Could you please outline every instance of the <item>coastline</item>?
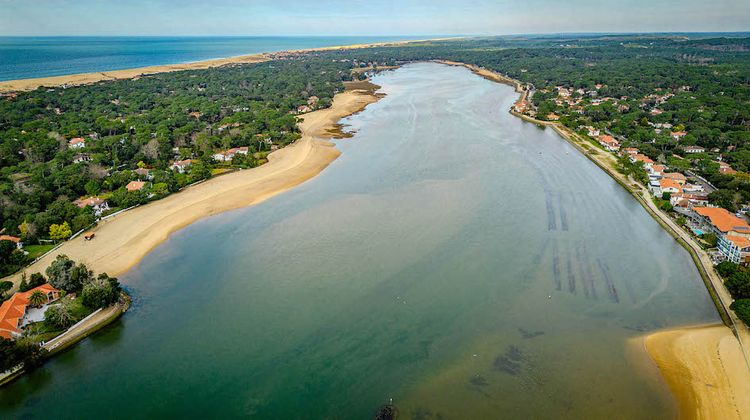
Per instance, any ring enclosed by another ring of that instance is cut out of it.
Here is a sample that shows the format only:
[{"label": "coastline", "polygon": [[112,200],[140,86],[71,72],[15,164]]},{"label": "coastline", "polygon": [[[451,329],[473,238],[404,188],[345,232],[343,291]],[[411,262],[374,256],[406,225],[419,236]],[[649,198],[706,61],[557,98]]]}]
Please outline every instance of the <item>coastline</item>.
[{"label": "coastline", "polygon": [[[715,271],[711,259],[699,245],[654,204],[647,189],[620,173],[616,168],[617,160],[612,154],[599,149],[576,133],[559,123],[539,120],[510,109],[511,114],[525,121],[541,126],[551,128],[609,175],[632,195],[657,222],[668,233],[690,254],[725,325],[670,328],[638,338],[644,351],[657,366],[662,377],[667,384],[680,410],[681,417],[696,418],[738,418],[750,416],[750,403],[747,396],[750,389],[750,364],[746,349],[741,343],[750,343],[750,332],[729,308],[732,300],[721,279]],[[492,71],[469,64],[442,60],[434,60],[441,64],[466,67],[474,73],[491,81],[511,85],[520,95],[519,100],[524,99],[526,94],[521,82]],[[725,387],[718,392],[711,384],[718,381]],[[729,402],[727,395],[739,396]],[[730,417],[714,415],[719,412]]]},{"label": "coastline", "polygon": [[92,230],[96,235],[95,240],[87,241],[81,236],[65,242],[59,247],[19,272],[2,280],[10,280],[17,286],[23,273],[43,272],[58,255],[64,254],[74,260],[85,264],[93,271],[114,276],[120,276],[137,263],[154,248],[166,240],[170,234],[200,219],[227,211],[253,205],[293,188],[318,174],[341,154],[328,139],[336,137],[338,120],[361,111],[368,105],[378,100],[381,96],[374,93],[375,85],[369,90],[361,89],[359,84],[355,88],[336,94],[332,106],[303,115],[299,126],[303,136],[293,144],[270,154],[267,163],[259,167],[235,172],[208,180],[162,199],[127,211],[101,222]]},{"label": "coastline", "polygon": [[635,339],[647,352],[656,365],[676,400],[678,405],[680,417],[700,419],[739,419],[747,416],[750,411],[750,372],[744,368],[744,358],[737,340],[729,329],[719,324],[663,330]]},{"label": "coastline", "polygon": [[211,59],[186,63],[168,64],[116,70],[34,78],[0,81],[0,93],[29,91],[41,87],[77,86],[95,83],[103,81],[109,81],[138,78],[142,76],[188,70],[198,70],[237,64],[249,64],[270,61],[278,57],[320,51],[361,49],[366,48],[401,45],[410,43],[456,39],[460,39],[460,36],[455,38],[441,38],[397,41],[346,45],[282,51],[271,53],[262,53]]}]

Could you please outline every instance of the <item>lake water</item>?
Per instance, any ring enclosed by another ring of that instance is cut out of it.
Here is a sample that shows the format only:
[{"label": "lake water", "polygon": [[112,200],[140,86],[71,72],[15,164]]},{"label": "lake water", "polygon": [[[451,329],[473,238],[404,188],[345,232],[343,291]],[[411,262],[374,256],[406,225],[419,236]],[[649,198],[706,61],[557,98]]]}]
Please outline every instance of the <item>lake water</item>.
[{"label": "lake water", "polygon": [[512,89],[477,77],[465,69],[422,62],[374,78],[388,96],[346,121],[358,134],[338,143],[344,154],[318,177],[263,204],[202,220],[173,235],[122,279],[134,297],[134,306],[119,322],[0,391],[0,417],[47,416],[78,418],[131,417],[371,418],[377,408],[392,399],[403,418],[604,418],[674,417],[674,403],[641,349],[629,344],[630,339],[657,328],[720,321],[689,255],[621,187],[551,130],[540,129],[506,113],[516,96]]},{"label": "lake water", "polygon": [[200,61],[209,59],[285,50],[415,39],[415,37],[379,36],[291,37],[0,37],[0,81],[104,71]]}]

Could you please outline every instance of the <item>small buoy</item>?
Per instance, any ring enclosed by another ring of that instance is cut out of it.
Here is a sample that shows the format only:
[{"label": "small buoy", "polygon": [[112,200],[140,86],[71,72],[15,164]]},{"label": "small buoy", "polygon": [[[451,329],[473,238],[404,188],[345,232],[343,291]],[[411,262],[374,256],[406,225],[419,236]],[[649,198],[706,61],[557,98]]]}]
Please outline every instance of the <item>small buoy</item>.
[{"label": "small buoy", "polygon": [[551,299],[551,295],[548,295],[548,299]]}]

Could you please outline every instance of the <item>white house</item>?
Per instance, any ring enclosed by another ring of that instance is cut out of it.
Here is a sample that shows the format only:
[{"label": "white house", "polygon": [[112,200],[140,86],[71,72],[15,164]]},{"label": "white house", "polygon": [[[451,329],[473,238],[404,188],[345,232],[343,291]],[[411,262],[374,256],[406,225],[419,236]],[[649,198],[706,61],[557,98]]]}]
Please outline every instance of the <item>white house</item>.
[{"label": "white house", "polygon": [[81,149],[86,147],[85,139],[83,138],[78,137],[71,139],[68,143],[68,147],[72,149]]},{"label": "white house", "polygon": [[93,210],[95,215],[98,217],[104,212],[108,211],[110,208],[107,201],[99,197],[89,197],[85,198],[81,198],[73,202],[79,207],[84,208],[89,205]]},{"label": "white house", "polygon": [[191,159],[188,159],[184,160],[176,161],[169,167],[173,170],[178,172],[179,173],[183,173],[192,165],[192,161]]}]

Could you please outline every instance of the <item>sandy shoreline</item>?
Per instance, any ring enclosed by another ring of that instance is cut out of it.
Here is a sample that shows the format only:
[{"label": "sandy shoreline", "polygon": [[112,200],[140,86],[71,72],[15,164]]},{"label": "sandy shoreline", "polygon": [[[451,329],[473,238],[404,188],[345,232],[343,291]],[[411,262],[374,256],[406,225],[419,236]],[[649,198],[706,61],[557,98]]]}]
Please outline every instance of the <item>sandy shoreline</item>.
[{"label": "sandy shoreline", "polygon": [[641,338],[644,347],[655,363],[677,401],[681,418],[712,419],[737,419],[750,417],[750,372],[747,368],[737,339],[728,328],[720,324],[712,325],[673,329],[653,333]]},{"label": "sandy shoreline", "polygon": [[[694,418],[750,418],[750,370],[745,359],[744,350],[730,328],[717,323],[717,325],[670,329],[654,333],[640,339],[642,349],[657,366],[662,377],[669,387],[678,404],[681,417]],[[727,311],[728,322],[734,323],[743,342],[750,343],[748,330],[727,307],[732,300],[715,271],[708,255],[683,231],[671,220],[657,208],[651,199],[648,190],[618,172],[616,159],[613,155],[598,148],[560,123],[539,120],[511,111],[513,115],[535,124],[550,127],[630,192],[656,220],[669,233],[689,251],[709,291],[721,310]],[[466,67],[476,74],[489,80],[513,86],[524,97],[525,93],[520,82],[495,72],[464,63],[445,61],[437,61],[443,64]]]},{"label": "sandy shoreline", "polygon": [[109,80],[131,79],[145,75],[190,70],[196,70],[235,64],[245,64],[269,61],[276,57],[282,57],[286,55],[318,51],[371,48],[371,47],[392,46],[416,42],[435,41],[460,38],[439,38],[435,39],[411,40],[324,47],[283,51],[272,53],[262,53],[205,60],[188,63],[159,65],[128,69],[117,70],[35,78],[0,81],[0,93],[26,91],[33,90],[39,87],[75,86],[89,84]]},{"label": "sandy shoreline", "polygon": [[[82,262],[97,273],[105,272],[114,276],[121,275],[138,262],[155,247],[167,239],[170,234],[202,218],[259,203],[294,187],[318,174],[341,154],[329,140],[336,129],[336,124],[340,119],[360,111],[380,97],[369,91],[357,89],[337,94],[331,107],[305,114],[299,126],[303,136],[295,143],[270,154],[266,164],[256,168],[236,172],[208,180],[162,199],[125,212],[100,223],[93,231],[97,236],[88,242],[81,236],[66,242],[56,250],[23,270],[28,274],[44,271],[57,255],[64,254],[76,261]],[[21,277],[19,273],[7,278],[17,285]]]}]

